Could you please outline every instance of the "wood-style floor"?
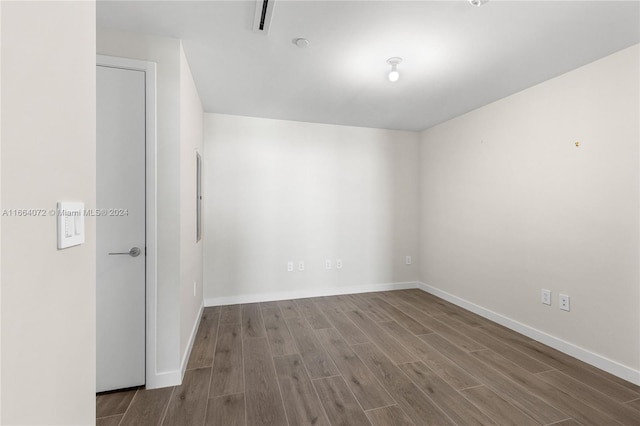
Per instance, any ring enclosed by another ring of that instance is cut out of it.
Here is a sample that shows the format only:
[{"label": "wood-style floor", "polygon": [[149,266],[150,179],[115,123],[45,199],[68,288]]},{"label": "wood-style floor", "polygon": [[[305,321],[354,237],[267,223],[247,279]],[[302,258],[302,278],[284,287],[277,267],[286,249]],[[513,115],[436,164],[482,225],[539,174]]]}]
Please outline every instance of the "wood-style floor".
[{"label": "wood-style floor", "polygon": [[396,291],[205,308],[182,386],[171,388],[113,393],[97,396],[97,422],[98,426],[135,425],[267,425],[519,425],[640,425],[640,387],[636,386],[419,290]]}]

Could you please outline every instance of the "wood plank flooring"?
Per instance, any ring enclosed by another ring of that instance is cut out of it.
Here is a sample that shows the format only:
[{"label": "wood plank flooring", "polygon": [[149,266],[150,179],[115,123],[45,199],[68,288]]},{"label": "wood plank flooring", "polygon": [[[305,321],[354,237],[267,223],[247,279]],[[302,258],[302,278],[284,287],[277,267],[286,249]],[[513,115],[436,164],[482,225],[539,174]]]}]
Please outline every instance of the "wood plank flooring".
[{"label": "wood plank flooring", "polygon": [[640,425],[640,388],[420,290],[393,291],[205,308],[182,386],[152,390],[137,389],[97,395],[96,424],[102,426],[145,425],[222,425],[226,426],[363,425],[383,426],[392,425],[598,425]]}]

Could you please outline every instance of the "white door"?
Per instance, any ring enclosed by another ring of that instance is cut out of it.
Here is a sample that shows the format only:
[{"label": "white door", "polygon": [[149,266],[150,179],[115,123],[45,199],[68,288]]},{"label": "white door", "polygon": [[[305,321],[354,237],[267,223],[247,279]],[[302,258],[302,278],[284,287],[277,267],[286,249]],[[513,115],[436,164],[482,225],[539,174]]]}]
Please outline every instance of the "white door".
[{"label": "white door", "polygon": [[97,66],[97,213],[97,278],[97,392],[143,385],[145,381],[145,72],[101,66]]}]

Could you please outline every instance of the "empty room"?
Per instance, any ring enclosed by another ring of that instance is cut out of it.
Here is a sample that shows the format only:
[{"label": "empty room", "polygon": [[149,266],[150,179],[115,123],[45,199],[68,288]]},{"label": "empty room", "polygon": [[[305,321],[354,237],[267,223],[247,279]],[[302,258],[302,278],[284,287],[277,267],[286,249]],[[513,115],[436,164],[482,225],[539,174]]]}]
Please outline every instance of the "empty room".
[{"label": "empty room", "polygon": [[361,425],[631,425],[640,425],[640,1],[381,0],[1,1],[0,13],[0,425],[222,425],[226,426]]}]

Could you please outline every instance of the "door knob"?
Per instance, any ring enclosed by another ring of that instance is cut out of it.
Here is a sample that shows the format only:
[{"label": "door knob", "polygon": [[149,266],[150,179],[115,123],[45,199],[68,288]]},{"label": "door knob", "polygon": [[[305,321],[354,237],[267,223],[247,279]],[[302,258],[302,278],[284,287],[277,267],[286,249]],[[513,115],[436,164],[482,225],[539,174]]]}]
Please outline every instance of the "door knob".
[{"label": "door knob", "polygon": [[136,257],[140,255],[141,253],[141,249],[137,247],[132,247],[128,252],[112,253],[107,253],[110,255],[128,255],[132,257]]}]

